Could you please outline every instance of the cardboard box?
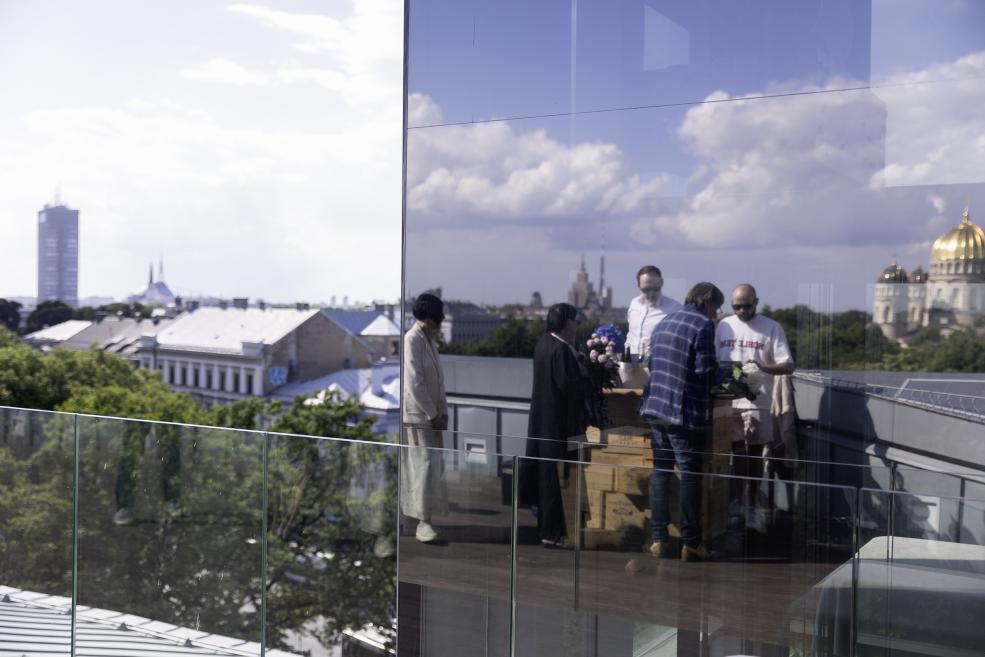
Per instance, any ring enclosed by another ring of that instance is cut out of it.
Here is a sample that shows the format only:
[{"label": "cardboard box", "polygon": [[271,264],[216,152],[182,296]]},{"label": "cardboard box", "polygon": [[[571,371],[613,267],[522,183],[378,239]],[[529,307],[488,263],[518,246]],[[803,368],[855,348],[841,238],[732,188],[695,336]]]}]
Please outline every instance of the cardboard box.
[{"label": "cardboard box", "polygon": [[649,449],[650,445],[651,435],[649,431],[640,430],[640,428],[623,426],[609,429],[604,432],[604,440],[610,447],[617,446],[623,446],[644,449]]},{"label": "cardboard box", "polygon": [[589,451],[586,455],[592,463],[633,466],[638,467],[652,467],[653,460],[651,451],[639,449],[613,450],[609,448],[596,448]]},{"label": "cardboard box", "polygon": [[644,497],[640,495],[629,495],[621,493],[609,492],[605,494],[604,528],[612,530],[623,529],[629,527],[635,527],[646,528],[650,512]]}]

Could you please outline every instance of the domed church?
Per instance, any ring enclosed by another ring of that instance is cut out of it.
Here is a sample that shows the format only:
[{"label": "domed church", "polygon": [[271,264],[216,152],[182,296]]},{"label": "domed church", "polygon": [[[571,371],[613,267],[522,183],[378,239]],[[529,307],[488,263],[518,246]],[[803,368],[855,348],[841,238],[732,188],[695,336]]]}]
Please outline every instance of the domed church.
[{"label": "domed church", "polygon": [[874,294],[873,320],[889,339],[905,340],[907,336],[924,327],[934,327],[944,329],[960,327],[974,327],[985,319],[985,230],[972,222],[967,208],[959,224],[942,235],[934,242],[931,253],[929,273],[918,267],[908,274],[895,260],[878,276]]}]

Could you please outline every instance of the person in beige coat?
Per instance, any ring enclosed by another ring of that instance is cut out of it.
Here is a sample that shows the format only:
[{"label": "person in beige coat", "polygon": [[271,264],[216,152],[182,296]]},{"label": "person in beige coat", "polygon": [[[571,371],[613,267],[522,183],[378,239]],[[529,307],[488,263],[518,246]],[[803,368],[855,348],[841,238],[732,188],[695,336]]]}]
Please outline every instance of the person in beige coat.
[{"label": "person in beige coat", "polygon": [[403,338],[403,432],[407,446],[400,451],[400,507],[404,515],[418,520],[416,539],[424,543],[432,543],[439,537],[431,523],[432,517],[447,513],[447,494],[442,453],[431,448],[439,448],[443,446],[441,432],[448,428],[448,411],[442,371],[439,359],[436,339],[444,317],[442,300],[433,294],[422,294],[414,302],[412,311],[416,321]]}]

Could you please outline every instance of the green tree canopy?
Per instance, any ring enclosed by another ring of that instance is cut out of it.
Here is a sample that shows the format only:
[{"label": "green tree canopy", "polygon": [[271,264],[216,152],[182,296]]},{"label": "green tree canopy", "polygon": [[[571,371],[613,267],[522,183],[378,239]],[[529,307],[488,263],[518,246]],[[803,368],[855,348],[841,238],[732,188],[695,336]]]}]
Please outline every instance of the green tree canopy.
[{"label": "green tree canopy", "polygon": [[0,327],[5,327],[15,333],[18,331],[21,320],[20,314],[21,304],[15,301],[0,298]]}]

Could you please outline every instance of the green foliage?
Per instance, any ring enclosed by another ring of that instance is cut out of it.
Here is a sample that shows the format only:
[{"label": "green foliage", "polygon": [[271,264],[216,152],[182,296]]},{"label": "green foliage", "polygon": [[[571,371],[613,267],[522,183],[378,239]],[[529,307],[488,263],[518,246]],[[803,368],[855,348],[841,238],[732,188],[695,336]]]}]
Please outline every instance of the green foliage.
[{"label": "green foliage", "polygon": [[496,357],[507,357],[530,358],[537,341],[543,333],[545,324],[543,320],[527,320],[510,318],[484,338],[480,340],[474,338],[462,344],[448,344],[442,346],[442,352],[450,354],[475,356]]},{"label": "green foliage", "polygon": [[954,331],[944,338],[939,331],[929,330],[918,333],[909,343],[908,348],[898,353],[887,356],[882,363],[883,369],[906,371],[956,372],[980,373],[985,371],[985,337],[969,331]]},{"label": "green foliage", "polygon": [[69,306],[63,302],[58,300],[48,300],[38,304],[28,317],[26,323],[26,328],[28,332],[38,331],[47,326],[53,326],[73,318],[74,314],[74,310]]},{"label": "green foliage", "polygon": [[[85,413],[80,417],[0,408],[0,582],[32,590],[64,595],[71,594],[72,496],[76,421],[79,441],[79,575],[86,603],[253,641],[259,640],[261,598],[265,584],[268,648],[292,649],[289,638],[308,633],[328,647],[337,643],[341,630],[373,625],[393,642],[396,562],[380,545],[392,545],[396,538],[396,461],[393,447],[306,437],[324,436],[374,440],[370,419],[363,418],[360,404],[333,392],[317,400],[300,396],[288,406],[253,398],[204,409],[190,395],[172,392],[156,374],[134,369],[125,360],[98,350],[78,352],[56,349],[45,356],[0,328],[0,404]],[[267,519],[267,571],[261,575],[262,526]],[[278,434],[189,425],[214,424],[245,429],[268,428]],[[268,506],[262,505],[266,443]],[[124,507],[133,522],[120,526],[115,520]]]},{"label": "green foliage", "polygon": [[12,332],[16,333],[19,327],[21,319],[20,314],[21,303],[14,301],[0,298],[0,328],[5,328]]},{"label": "green foliage", "polygon": [[774,309],[767,306],[762,309],[762,314],[779,322],[788,338],[798,369],[881,369],[884,357],[900,352],[899,346],[887,339],[878,327],[870,323],[869,314],[855,310],[832,313],[819,313],[802,304],[790,308]]}]

